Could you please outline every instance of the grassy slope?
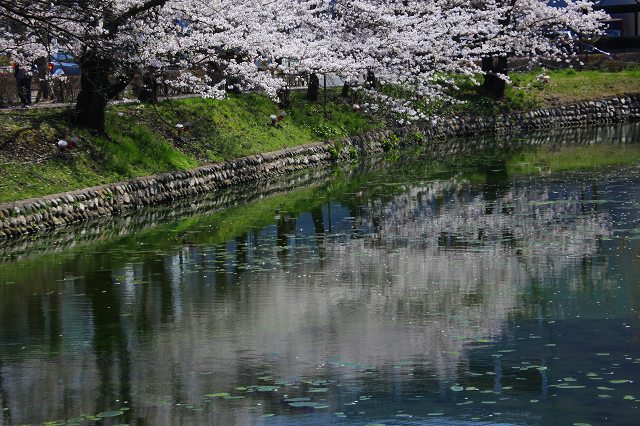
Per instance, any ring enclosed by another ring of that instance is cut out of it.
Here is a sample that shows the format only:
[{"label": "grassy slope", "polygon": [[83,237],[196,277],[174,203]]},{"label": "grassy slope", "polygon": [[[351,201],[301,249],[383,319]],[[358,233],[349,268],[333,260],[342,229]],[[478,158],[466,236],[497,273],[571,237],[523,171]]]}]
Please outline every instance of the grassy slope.
[{"label": "grassy slope", "polygon": [[460,92],[456,94],[457,98],[464,100],[464,104],[447,109],[449,113],[462,114],[473,114],[482,115],[522,110],[528,110],[554,106],[593,99],[597,99],[629,93],[640,93],[640,70],[632,69],[618,72],[596,71],[585,71],[577,72],[570,69],[561,71],[546,72],[550,77],[549,84],[541,84],[535,79],[542,71],[510,74],[513,84],[507,87],[505,99],[498,101],[489,98],[477,96],[475,87],[462,83]]},{"label": "grassy slope", "polygon": [[[286,117],[277,127],[270,126],[270,115],[278,112],[277,105],[264,96],[252,94],[231,97],[222,101],[191,99],[163,102],[156,106],[129,105],[113,107],[109,110],[106,123],[108,138],[91,136],[88,132],[70,128],[63,112],[46,110],[7,112],[0,115],[0,169],[4,177],[0,182],[0,202],[77,189],[167,171],[193,168],[200,165],[322,140],[365,132],[381,124],[361,114],[353,113],[348,105],[338,99],[328,105],[329,118],[325,119],[321,105],[311,104],[304,101],[302,94],[296,93],[293,97],[293,104]],[[73,135],[79,136],[82,141],[72,158],[62,158],[56,154],[55,141]],[[176,123],[191,123],[191,130],[181,135],[175,129]]]},{"label": "grassy slope", "polygon": [[[223,101],[196,99],[163,102],[156,106],[127,105],[110,108],[107,118],[107,138],[91,136],[88,132],[70,128],[64,112],[47,110],[15,111],[0,112],[0,202],[8,201],[87,187],[165,171],[194,168],[199,165],[326,139],[333,139],[383,126],[383,122],[366,115],[352,112],[349,105],[333,92],[328,106],[329,118],[324,117],[321,104],[306,103],[302,93],[294,93],[292,107],[287,110],[287,116],[277,128],[269,126],[269,115],[278,112],[277,106],[266,97],[254,94],[234,95]],[[456,96],[468,102],[455,107],[443,107],[433,112],[448,114],[490,114],[498,112],[529,109],[632,92],[640,92],[640,71],[628,70],[621,72],[588,71],[577,73],[573,71],[552,72],[550,84],[541,85],[534,80],[538,72],[511,75],[515,86],[508,88],[506,99],[500,102],[477,96],[474,87],[465,84]],[[83,140],[71,159],[55,156],[55,141],[77,134]],[[187,122],[192,123],[192,130],[179,136],[174,125]]]}]

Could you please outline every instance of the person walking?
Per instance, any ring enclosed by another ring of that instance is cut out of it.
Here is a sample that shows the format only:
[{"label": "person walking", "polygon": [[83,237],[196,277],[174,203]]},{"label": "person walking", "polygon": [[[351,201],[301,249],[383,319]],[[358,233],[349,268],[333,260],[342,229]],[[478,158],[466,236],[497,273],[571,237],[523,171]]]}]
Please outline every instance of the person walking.
[{"label": "person walking", "polygon": [[14,76],[16,81],[16,85],[19,98],[23,108],[29,108],[31,104],[31,73],[23,69],[19,64],[14,64]]}]

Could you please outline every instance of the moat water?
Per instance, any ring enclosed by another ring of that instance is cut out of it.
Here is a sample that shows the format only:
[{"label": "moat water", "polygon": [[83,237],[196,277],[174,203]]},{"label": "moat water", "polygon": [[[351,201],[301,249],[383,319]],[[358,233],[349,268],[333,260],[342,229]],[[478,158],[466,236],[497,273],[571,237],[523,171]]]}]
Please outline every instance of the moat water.
[{"label": "moat water", "polygon": [[[511,424],[524,425],[638,425],[640,395],[640,127],[629,125],[519,137],[524,143],[517,151],[487,151],[471,157],[429,160],[425,152],[397,155],[300,178],[309,182],[302,186],[286,180],[239,202],[230,195],[226,205],[173,215],[167,207],[148,221],[144,211],[124,219],[78,226],[60,232],[0,243],[0,425],[31,423],[173,425],[203,424],[328,425],[412,425]],[[537,138],[554,138],[558,145],[536,146]]]}]

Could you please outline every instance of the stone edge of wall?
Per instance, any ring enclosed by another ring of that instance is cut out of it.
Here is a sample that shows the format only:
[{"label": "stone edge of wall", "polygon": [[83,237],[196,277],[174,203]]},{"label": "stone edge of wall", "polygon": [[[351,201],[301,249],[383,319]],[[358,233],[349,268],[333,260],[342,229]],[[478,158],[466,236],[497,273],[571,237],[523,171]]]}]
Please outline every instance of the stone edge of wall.
[{"label": "stone edge of wall", "polygon": [[237,159],[221,163],[204,166],[188,171],[176,171],[138,178],[127,181],[42,197],[0,204],[0,240],[84,221],[103,216],[119,215],[146,207],[248,183],[312,167],[322,166],[339,160],[381,152],[400,143],[404,145],[429,144],[433,149],[446,148],[448,137],[458,137],[484,133],[505,133],[517,131],[626,122],[640,120],[640,94],[632,94],[594,101],[586,101],[553,108],[483,117],[450,117],[427,123],[397,129],[398,140],[392,137],[392,131],[384,130],[344,138],[335,142],[315,143]]}]

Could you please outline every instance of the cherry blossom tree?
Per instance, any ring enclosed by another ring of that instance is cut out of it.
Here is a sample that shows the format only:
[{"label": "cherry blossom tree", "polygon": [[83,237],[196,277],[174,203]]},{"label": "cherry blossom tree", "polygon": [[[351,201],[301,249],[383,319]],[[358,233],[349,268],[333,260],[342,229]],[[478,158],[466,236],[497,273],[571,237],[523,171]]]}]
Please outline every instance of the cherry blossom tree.
[{"label": "cherry blossom tree", "polygon": [[475,2],[476,8],[486,11],[485,21],[492,30],[473,34],[473,39],[479,43],[482,54],[482,66],[485,77],[483,87],[486,92],[496,98],[503,98],[508,77],[508,59],[514,57],[527,58],[533,61],[545,59],[565,60],[575,52],[581,38],[599,35],[603,27],[602,23],[608,16],[604,12],[593,9],[597,2],[586,0],[486,0]]},{"label": "cherry blossom tree", "polygon": [[140,70],[158,70],[173,68],[180,70],[180,76],[171,82],[212,97],[223,96],[230,80],[246,89],[260,89],[273,96],[283,81],[258,70],[258,59],[273,56],[269,50],[277,48],[274,40],[282,34],[280,5],[270,0],[51,0],[0,0],[0,16],[4,25],[0,38],[0,49],[4,49],[14,60],[28,62],[48,52],[55,41],[77,57],[80,65],[82,87],[75,110],[78,124],[103,132],[106,104],[120,94]]},{"label": "cherry blossom tree", "polygon": [[[454,75],[473,77],[483,72],[485,88],[497,98],[503,95],[508,72],[508,58],[516,56],[532,58],[553,57],[561,60],[572,52],[574,39],[566,36],[568,31],[578,35],[598,33],[604,14],[593,10],[593,2],[586,0],[566,0],[562,9],[544,0],[160,0],[0,0],[0,49],[17,61],[27,62],[49,53],[54,40],[78,58],[82,74],[82,88],[75,110],[79,125],[103,131],[106,104],[123,91],[137,73],[145,74],[145,82],[151,86],[167,68],[177,70],[171,83],[213,97],[223,96],[227,90],[260,90],[275,98],[286,85],[287,75],[334,73],[352,85],[360,85],[365,81],[382,83],[382,89],[375,84],[364,84],[362,89],[376,102],[389,105],[406,119],[426,118],[412,107],[415,98],[446,99],[446,90],[455,84]],[[284,66],[284,58],[295,60],[293,66]]]}]

